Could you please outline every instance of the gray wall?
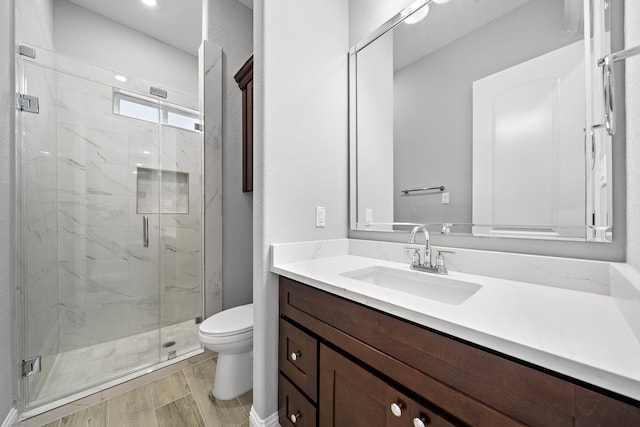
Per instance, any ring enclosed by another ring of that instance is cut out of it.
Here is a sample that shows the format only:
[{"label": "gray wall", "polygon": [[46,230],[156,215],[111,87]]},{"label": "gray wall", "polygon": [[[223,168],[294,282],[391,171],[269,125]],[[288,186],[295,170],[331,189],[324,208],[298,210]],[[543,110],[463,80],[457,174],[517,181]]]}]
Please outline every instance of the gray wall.
[{"label": "gray wall", "polygon": [[[437,245],[464,248],[578,258],[617,261],[624,261],[627,235],[626,220],[626,185],[624,128],[614,138],[613,162],[616,166],[613,175],[613,212],[613,243],[589,243],[536,240],[508,239],[462,236],[448,236],[436,235],[432,236],[432,244]],[[410,1],[394,0],[393,5],[384,0],[349,0],[350,12],[350,43],[353,44],[370,33],[404,7],[411,3]],[[350,230],[348,234],[350,238],[406,242],[409,233],[396,233],[357,231]],[[620,7],[614,9],[614,28],[619,28],[622,24]],[[619,101],[622,101],[623,96],[619,96]],[[520,47],[516,45],[513,49]]]},{"label": "gray wall", "polygon": [[[472,85],[475,81],[583,38],[563,30],[563,3],[556,0],[535,0],[498,18],[475,31],[397,71],[394,82],[394,202],[395,222],[414,221],[472,223],[472,157],[473,145]],[[412,196],[400,196],[402,188],[428,187],[445,185],[450,195],[450,204],[442,204],[439,194]]]},{"label": "gray wall", "polygon": [[253,11],[237,1],[221,0],[210,0],[205,11],[208,7],[207,39],[221,47],[223,51],[223,145],[222,150],[223,162],[223,240],[222,283],[223,309],[252,302],[252,233],[253,193],[242,193],[242,105],[241,92],[234,78],[235,74],[253,52]]},{"label": "gray wall", "polygon": [[[626,100],[627,134],[627,225],[628,229],[627,236],[628,242],[627,261],[640,271],[640,130],[640,55],[626,60]],[[625,14],[626,47],[640,46],[640,1],[627,0]]]},{"label": "gray wall", "polygon": [[12,309],[14,298],[11,283],[11,213],[12,201],[11,190],[12,162],[13,154],[11,144],[14,119],[12,102],[14,89],[13,84],[13,0],[0,2],[0,101],[0,158],[0,340],[3,344],[0,348],[0,424],[4,421],[9,412],[14,405],[14,370],[16,358],[15,352],[16,344],[14,340],[13,331],[15,323]]}]

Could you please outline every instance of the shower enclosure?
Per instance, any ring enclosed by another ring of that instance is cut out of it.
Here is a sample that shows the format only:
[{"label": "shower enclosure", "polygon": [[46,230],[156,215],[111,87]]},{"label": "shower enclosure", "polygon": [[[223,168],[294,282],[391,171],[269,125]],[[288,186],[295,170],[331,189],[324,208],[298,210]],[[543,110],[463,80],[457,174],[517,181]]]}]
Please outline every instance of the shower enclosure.
[{"label": "shower enclosure", "polygon": [[22,46],[16,58],[17,103],[16,146],[19,269],[23,368],[22,397],[25,411],[144,370],[169,359],[180,358],[200,350],[196,325],[203,315],[203,139],[198,99],[186,94],[158,88],[150,89],[152,84],[40,48]]}]

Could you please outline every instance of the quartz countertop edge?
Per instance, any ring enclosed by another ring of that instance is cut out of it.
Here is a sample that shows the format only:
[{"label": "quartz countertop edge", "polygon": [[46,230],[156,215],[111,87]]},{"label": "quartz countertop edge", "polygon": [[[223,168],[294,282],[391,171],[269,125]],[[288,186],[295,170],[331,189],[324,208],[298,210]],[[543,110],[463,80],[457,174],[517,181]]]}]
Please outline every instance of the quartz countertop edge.
[{"label": "quartz countertop edge", "polygon": [[640,344],[622,315],[613,297],[498,278],[450,271],[451,278],[477,283],[483,287],[462,304],[450,304],[412,295],[350,278],[342,273],[373,266],[408,270],[407,264],[380,259],[346,254],[339,246],[335,251],[303,260],[297,255],[295,262],[286,262],[288,257],[273,257],[272,272],[353,301],[540,367],[619,394],[640,402]]}]

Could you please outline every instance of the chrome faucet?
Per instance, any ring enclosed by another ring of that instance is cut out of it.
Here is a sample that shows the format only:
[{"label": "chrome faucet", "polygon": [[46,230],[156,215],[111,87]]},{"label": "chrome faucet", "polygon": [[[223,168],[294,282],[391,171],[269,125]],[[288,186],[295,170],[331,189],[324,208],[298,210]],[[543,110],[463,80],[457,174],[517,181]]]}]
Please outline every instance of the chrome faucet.
[{"label": "chrome faucet", "polygon": [[[413,250],[412,258],[411,269],[446,275],[448,271],[445,265],[445,259],[442,253],[455,253],[454,251],[444,250],[438,250],[438,254],[436,258],[436,263],[432,265],[431,258],[431,253],[430,236],[428,231],[424,225],[418,225],[412,229],[408,242],[410,246],[407,246],[406,249]],[[422,249],[422,255],[420,248],[416,246],[415,242],[416,234],[421,231],[422,231],[425,237],[425,245]]]},{"label": "chrome faucet", "polygon": [[421,255],[419,250],[414,249],[413,258],[411,268],[418,267],[424,268],[425,267],[431,267],[431,257],[430,240],[430,236],[427,229],[423,225],[418,225],[412,229],[409,239],[408,244],[415,244],[416,234],[421,231],[422,231],[425,237],[425,245],[423,249],[423,256],[421,261]]}]

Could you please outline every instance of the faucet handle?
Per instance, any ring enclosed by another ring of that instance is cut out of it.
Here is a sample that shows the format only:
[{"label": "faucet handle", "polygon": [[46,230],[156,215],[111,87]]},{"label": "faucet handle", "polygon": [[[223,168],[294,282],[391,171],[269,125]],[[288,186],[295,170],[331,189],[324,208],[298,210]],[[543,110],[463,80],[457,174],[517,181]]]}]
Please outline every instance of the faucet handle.
[{"label": "faucet handle", "polygon": [[406,250],[413,251],[411,252],[412,262],[411,260],[412,265],[416,265],[416,266],[421,264],[421,252],[423,248],[421,246],[413,244],[411,244],[404,246],[405,251]]},{"label": "faucet handle", "polygon": [[436,264],[435,266],[439,274],[448,274],[448,271],[445,264],[445,259],[443,255],[445,253],[451,254],[455,254],[455,251],[451,250],[437,250],[438,254],[436,258]]}]

